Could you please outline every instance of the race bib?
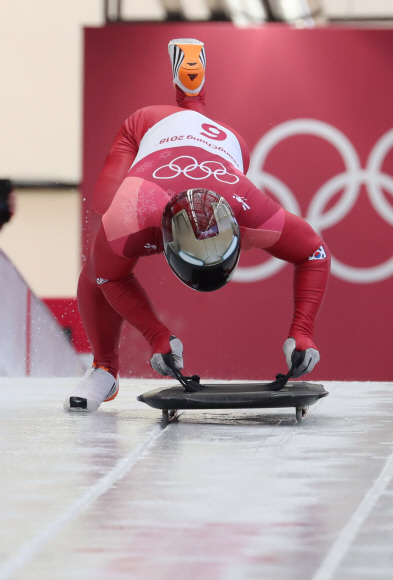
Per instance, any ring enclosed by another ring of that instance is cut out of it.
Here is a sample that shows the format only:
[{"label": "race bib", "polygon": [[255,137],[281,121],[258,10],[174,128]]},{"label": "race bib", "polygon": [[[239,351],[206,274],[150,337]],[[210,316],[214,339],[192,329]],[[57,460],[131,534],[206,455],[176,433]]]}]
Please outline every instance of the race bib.
[{"label": "race bib", "polygon": [[238,140],[232,132],[199,113],[192,111],[181,111],[163,119],[149,129],[141,140],[138,153],[132,165],[133,166],[149,155],[157,151],[165,149],[186,146],[201,148],[221,157],[243,172],[243,163],[240,145]]}]

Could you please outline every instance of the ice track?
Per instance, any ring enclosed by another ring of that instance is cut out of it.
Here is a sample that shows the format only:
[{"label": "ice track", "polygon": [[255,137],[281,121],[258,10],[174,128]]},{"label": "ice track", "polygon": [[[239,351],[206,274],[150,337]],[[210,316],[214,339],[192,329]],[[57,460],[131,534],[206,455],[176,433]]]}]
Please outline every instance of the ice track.
[{"label": "ice track", "polygon": [[320,381],[331,394],[311,407],[303,423],[296,423],[294,409],[222,411],[187,411],[163,430],[161,426],[161,412],[136,401],[136,395],[160,385],[164,381],[122,380],[119,396],[95,413],[64,413],[61,403],[75,382],[69,379],[0,379],[1,399],[0,580],[332,580],[393,579],[393,383],[345,383]]}]

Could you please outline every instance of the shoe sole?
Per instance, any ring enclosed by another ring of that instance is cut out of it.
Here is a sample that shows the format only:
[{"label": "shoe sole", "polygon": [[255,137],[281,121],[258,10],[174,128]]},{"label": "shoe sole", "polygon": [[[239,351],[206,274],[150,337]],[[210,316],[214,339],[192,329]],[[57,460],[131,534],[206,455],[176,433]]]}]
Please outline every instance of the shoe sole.
[{"label": "shoe sole", "polygon": [[64,402],[63,405],[64,410],[72,412],[90,412],[95,411],[99,408],[100,404],[97,400],[90,399],[86,399],[81,397],[67,397]]},{"label": "shoe sole", "polygon": [[[67,397],[63,403],[63,407],[66,411],[77,412],[90,412],[98,410],[100,405],[98,401],[92,399],[88,399],[81,397]],[[119,390],[119,386],[116,391],[110,397],[105,399],[103,402],[108,402],[114,400],[118,394]]]}]

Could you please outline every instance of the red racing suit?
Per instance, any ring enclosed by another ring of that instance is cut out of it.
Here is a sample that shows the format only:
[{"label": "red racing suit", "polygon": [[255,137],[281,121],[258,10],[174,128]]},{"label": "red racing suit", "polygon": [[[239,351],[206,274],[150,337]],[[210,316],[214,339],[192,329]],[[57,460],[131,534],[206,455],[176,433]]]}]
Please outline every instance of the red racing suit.
[{"label": "red racing suit", "polygon": [[160,320],[146,293],[134,275],[133,270],[139,258],[163,252],[161,217],[166,204],[172,196],[187,189],[202,187],[214,191],[225,198],[233,210],[241,231],[241,250],[259,248],[278,258],[294,264],[294,313],[288,336],[295,338],[297,349],[316,348],[313,339],[314,324],[324,296],[330,271],[330,258],[327,246],[307,222],[287,211],[255,187],[246,177],[249,161],[248,149],[243,140],[233,129],[204,116],[203,90],[198,97],[187,97],[177,88],[178,106],[156,106],[140,109],[127,119],[120,130],[110,151],[94,191],[90,224],[90,251],[78,283],[78,304],[84,326],[93,351],[95,365],[107,367],[114,376],[118,370],[118,346],[122,322],[126,320],[139,330],[150,344],[152,354],[170,352],[169,338],[172,333]]}]

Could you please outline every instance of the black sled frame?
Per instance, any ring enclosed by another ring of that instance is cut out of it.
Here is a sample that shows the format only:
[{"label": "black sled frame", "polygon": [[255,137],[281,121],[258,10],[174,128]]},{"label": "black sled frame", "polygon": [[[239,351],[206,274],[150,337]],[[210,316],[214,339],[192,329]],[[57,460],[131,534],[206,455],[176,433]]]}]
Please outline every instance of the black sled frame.
[{"label": "black sled frame", "polygon": [[301,362],[300,358],[304,353],[296,351],[291,369],[286,375],[278,374],[275,381],[268,383],[235,383],[201,384],[199,376],[184,377],[175,366],[172,355],[163,355],[166,363],[172,370],[181,385],[173,387],[156,389],[145,393],[136,398],[154,408],[162,410],[162,423],[166,425],[177,418],[180,410],[201,409],[281,408],[294,407],[296,411],[296,419],[299,423],[306,415],[310,406],[329,394],[322,385],[305,382],[288,382],[295,369]]}]

